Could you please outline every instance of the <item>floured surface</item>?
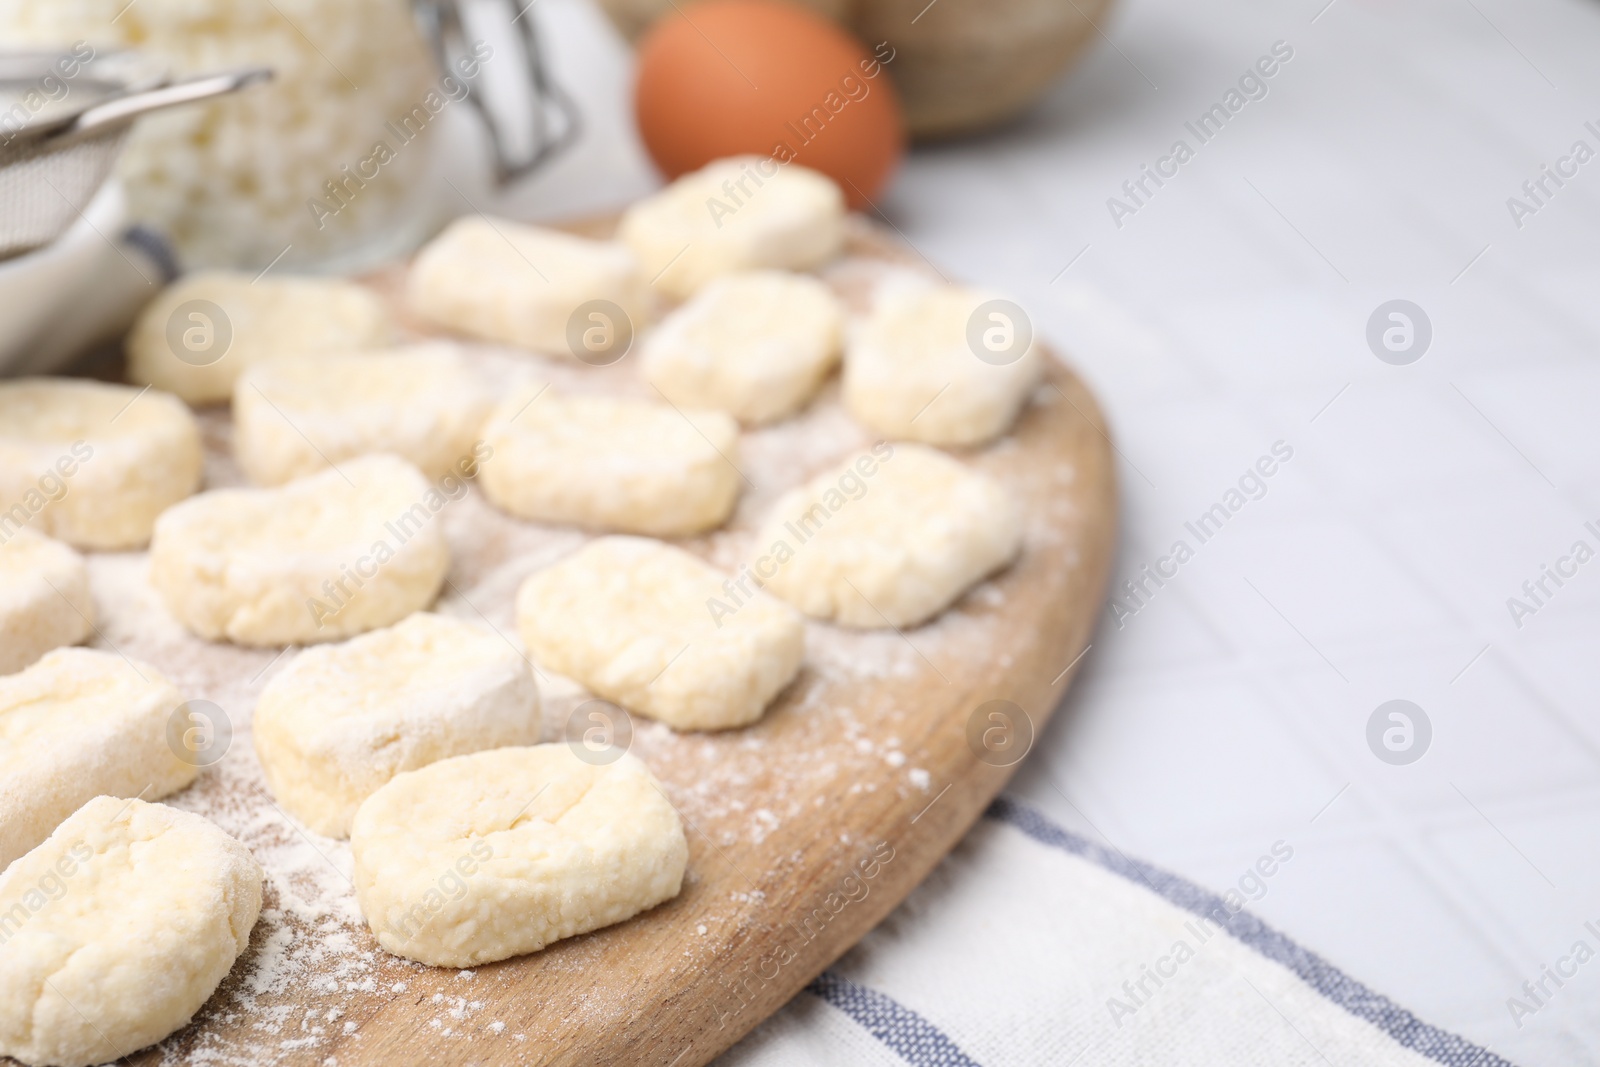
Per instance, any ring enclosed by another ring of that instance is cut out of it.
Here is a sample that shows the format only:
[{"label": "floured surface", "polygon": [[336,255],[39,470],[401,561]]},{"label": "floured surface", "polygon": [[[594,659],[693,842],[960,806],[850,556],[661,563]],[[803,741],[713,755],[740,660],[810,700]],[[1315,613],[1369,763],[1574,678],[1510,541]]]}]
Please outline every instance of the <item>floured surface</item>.
[{"label": "floured surface", "polygon": [[[636,716],[632,749],[660,779],[685,821],[692,856],[681,896],[629,922],[470,973],[428,968],[388,955],[370,937],[354,903],[349,846],[299,829],[272,801],[248,736],[251,712],[265,682],[297,653],[208,644],[183,632],[146,583],[147,559],[141,552],[92,556],[91,579],[105,644],[158,667],[191,699],[211,700],[227,712],[235,732],[228,755],[168,803],[206,815],[250,847],[268,875],[263,911],[248,951],[194,1025],[136,1061],[232,1064],[423,1061],[443,1056],[498,1063],[704,1063],[779,1005],[896,904],[953,844],[1011,772],[976,761],[965,740],[968,716],[989,699],[1014,700],[1041,730],[1091,627],[1113,543],[1114,493],[1097,407],[1076,378],[1057,368],[1034,393],[1015,433],[976,453],[957,453],[1010,488],[1026,516],[1022,555],[1015,565],[976,587],[933,623],[907,631],[854,632],[808,621],[803,670],[759,724],[723,734],[681,734]],[[520,581],[584,543],[584,533],[521,522],[492,509],[475,486],[439,513],[453,561],[436,612],[489,623],[519,649],[513,606]],[[799,416],[743,435],[739,465],[746,482],[735,516],[723,530],[677,543],[730,573],[752,556],[758,523],[781,494],[873,440],[842,412],[836,377]],[[558,389],[648,396],[629,358],[610,368],[591,368],[487,346],[462,345],[467,358],[501,390],[545,377]],[[877,286],[907,283],[917,272],[873,258],[896,254],[863,230],[854,239],[858,254],[825,272],[856,315]],[[224,410],[202,412],[207,488],[244,484],[229,452],[231,428]],[[584,691],[540,668],[545,740],[555,740]],[[827,927],[809,939],[786,931],[821,906]],[[894,855],[867,879],[864,866],[881,846]]]}]

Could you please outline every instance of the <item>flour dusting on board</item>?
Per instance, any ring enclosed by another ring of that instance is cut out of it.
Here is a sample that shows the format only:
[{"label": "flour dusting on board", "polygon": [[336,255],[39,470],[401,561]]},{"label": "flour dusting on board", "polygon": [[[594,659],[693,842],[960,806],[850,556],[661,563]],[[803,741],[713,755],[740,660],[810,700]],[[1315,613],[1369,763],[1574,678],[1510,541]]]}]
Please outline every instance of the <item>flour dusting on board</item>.
[{"label": "flour dusting on board", "polygon": [[[234,734],[226,756],[168,804],[204,815],[247,845],[266,871],[265,905],[248,950],[195,1022],[158,1046],[158,1062],[258,1067],[284,1062],[329,1063],[332,1045],[360,1052],[365,1024],[379,1016],[392,1027],[402,1011],[406,1029],[461,1043],[506,1042],[516,1061],[534,1063],[547,1026],[604,1023],[629,1017],[628,992],[601,982],[560,1020],[542,1020],[537,1006],[497,1004],[494,990],[518,975],[507,964],[458,973],[423,967],[381,951],[367,930],[354,899],[350,845],[306,831],[274,802],[251,744],[250,719],[262,688],[299,650],[249,649],[198,640],[170,617],[149,585],[146,553],[102,553],[89,558],[101,636],[93,643],[156,666],[190,699],[209,700],[225,710]],[[660,724],[637,718],[632,750],[652,767],[695,835],[722,849],[763,846],[795,819],[813,818],[828,796],[884,792],[918,798],[918,806],[941,787],[925,768],[913,707],[893,698],[969,662],[1008,667],[1012,650],[1003,646],[1004,575],[982,584],[938,620],[910,631],[854,631],[808,621],[806,664],[778,705],[804,729],[805,744],[772,744],[764,726],[722,734],[677,734]],[[487,624],[525,656],[515,625],[513,598],[522,580],[586,543],[583,532],[522,522],[493,509],[475,487],[440,512],[453,563],[435,611]],[[682,545],[731,573],[750,557],[758,521],[780,494],[873,440],[842,411],[836,380],[799,416],[743,435],[737,463],[747,485],[728,527]],[[968,460],[1033,500],[1024,552],[1063,552],[1072,522],[1072,469],[1017,471],[1006,460],[1016,446],[1008,439]],[[557,390],[646,394],[627,359],[613,368],[587,368],[489,346],[462,344],[463,353],[502,393],[530,380],[549,381]],[[685,929],[684,969],[707,966],[724,938],[767,904],[762,890],[741,888],[728,898],[697,897]],[[855,257],[825,272],[858,315],[880,290],[918,284],[916,271]],[[199,414],[206,448],[206,489],[246,484],[230,455],[232,428],[225,411]],[[580,686],[537,666],[547,740],[558,739],[568,711],[587,696]],[[585,970],[600,958],[597,938],[583,936],[531,958],[549,974]],[[803,861],[790,844],[781,856],[765,856],[765,874]],[[1034,406],[1065,407],[1059,394],[1041,387]],[[691,864],[683,897],[690,898],[706,874]],[[857,849],[861,843],[843,831],[837,849]]]}]

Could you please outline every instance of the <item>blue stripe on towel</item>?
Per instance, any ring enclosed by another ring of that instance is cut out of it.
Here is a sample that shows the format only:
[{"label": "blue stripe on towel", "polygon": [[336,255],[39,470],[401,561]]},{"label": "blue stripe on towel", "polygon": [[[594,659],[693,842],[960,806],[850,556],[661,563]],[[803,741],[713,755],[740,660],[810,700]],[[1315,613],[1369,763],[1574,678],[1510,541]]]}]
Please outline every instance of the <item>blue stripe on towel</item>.
[{"label": "blue stripe on towel", "polygon": [[[1312,988],[1353,1015],[1372,1024],[1406,1048],[1447,1067],[1514,1067],[1508,1061],[1459,1037],[1421,1022],[1412,1014],[1348,976],[1245,911],[1239,911],[1222,924],[1233,937],[1295,973]],[[1131,859],[1059,827],[1035,809],[1004,795],[993,800],[985,816],[1009,824],[1038,842],[1084,858],[1148,888],[1174,904],[1201,916],[1227,913],[1221,897],[1161,869]]]},{"label": "blue stripe on towel", "polygon": [[857,984],[829,970],[818,976],[806,989],[844,1013],[914,1067],[982,1067],[931,1022],[882,993]]}]

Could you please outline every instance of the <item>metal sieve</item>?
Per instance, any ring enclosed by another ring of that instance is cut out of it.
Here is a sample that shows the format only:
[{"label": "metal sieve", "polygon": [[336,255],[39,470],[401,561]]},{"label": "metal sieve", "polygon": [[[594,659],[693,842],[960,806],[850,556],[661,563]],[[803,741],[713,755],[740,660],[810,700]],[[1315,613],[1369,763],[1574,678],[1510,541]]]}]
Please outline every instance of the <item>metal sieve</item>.
[{"label": "metal sieve", "polygon": [[85,58],[78,53],[0,52],[0,260],[16,256],[52,243],[79,216],[112,170],[133,120],[147,112],[222,95],[272,77],[268,69],[250,69],[203,76],[170,83],[163,68],[137,53],[119,52]]}]

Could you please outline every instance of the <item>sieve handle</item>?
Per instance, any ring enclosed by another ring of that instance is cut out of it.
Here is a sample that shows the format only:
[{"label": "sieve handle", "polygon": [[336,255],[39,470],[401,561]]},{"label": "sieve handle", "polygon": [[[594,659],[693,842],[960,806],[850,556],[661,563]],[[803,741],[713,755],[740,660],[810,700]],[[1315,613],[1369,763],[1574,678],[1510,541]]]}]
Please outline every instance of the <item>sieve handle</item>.
[{"label": "sieve handle", "polygon": [[274,74],[269,68],[248,68],[239,70],[197,77],[120,97],[86,110],[60,132],[57,137],[86,136],[128,123],[138,116],[154,110],[201,101],[237,91],[250,85],[270,80]]}]

